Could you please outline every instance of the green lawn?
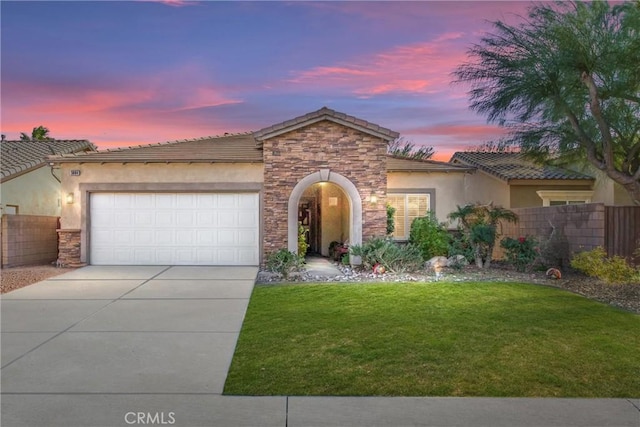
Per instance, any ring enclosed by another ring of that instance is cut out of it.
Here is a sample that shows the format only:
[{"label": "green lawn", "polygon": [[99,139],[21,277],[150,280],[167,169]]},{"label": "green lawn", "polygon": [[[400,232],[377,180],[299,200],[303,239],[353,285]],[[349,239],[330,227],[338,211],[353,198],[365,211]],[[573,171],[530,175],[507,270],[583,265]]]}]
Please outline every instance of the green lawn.
[{"label": "green lawn", "polygon": [[306,284],[287,286],[258,286],[254,290],[224,390],[224,394],[255,395],[369,395],[400,396],[475,396],[640,397],[640,317],[557,289],[518,283],[402,283],[398,284]]}]

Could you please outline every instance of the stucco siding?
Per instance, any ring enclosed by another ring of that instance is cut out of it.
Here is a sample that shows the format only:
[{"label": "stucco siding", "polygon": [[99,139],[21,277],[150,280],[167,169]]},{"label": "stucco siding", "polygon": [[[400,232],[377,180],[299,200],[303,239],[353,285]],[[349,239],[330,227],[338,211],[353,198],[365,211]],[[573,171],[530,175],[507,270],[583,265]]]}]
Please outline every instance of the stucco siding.
[{"label": "stucco siding", "polygon": [[466,176],[465,189],[465,203],[486,203],[493,202],[494,205],[509,208],[511,205],[510,193],[508,184],[499,179],[481,172]]},{"label": "stucco siding", "polygon": [[511,185],[510,190],[511,208],[518,208],[543,206],[543,201],[537,193],[537,191],[550,190],[556,191],[561,190],[576,191],[591,190],[591,187],[587,185],[582,186],[570,185]]},{"label": "stucco siding", "polygon": [[[83,196],[80,185],[86,185],[107,183],[113,188],[122,183],[122,191],[136,184],[141,184],[136,187],[142,189],[146,183],[150,184],[150,191],[159,184],[166,183],[181,184],[181,191],[206,191],[207,184],[228,183],[240,184],[245,183],[251,184],[263,182],[263,164],[242,164],[228,163],[204,164],[198,163],[190,164],[180,163],[158,164],[139,164],[135,163],[127,164],[116,163],[112,164],[94,164],[90,163],[80,164],[67,163],[62,165],[61,173],[63,177],[62,194],[74,193],[75,202],[71,204],[62,203],[61,227],[67,229],[78,229],[82,227],[82,202]],[[71,170],[80,170],[80,176],[71,176]]]},{"label": "stucco siding", "polygon": [[18,213],[24,215],[60,216],[61,212],[60,204],[61,192],[61,185],[51,174],[50,166],[46,165],[37,169],[4,182],[1,185],[0,196],[3,214],[7,205],[14,205],[19,207]]},{"label": "stucco siding", "polygon": [[462,205],[466,204],[465,194],[466,194],[465,186],[468,179],[468,174],[460,173],[425,173],[403,172],[389,172],[387,179],[387,192],[390,193],[396,190],[411,190],[415,191],[420,190],[435,190],[435,204],[433,200],[431,205],[435,205],[435,214],[439,221],[443,222],[447,221],[447,215],[456,209],[457,205]]}]

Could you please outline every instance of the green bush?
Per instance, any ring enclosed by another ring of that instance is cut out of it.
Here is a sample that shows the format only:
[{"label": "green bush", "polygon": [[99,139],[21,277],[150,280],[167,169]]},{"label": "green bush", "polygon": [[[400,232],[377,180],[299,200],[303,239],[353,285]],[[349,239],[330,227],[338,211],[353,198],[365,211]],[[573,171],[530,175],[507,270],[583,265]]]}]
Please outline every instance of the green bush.
[{"label": "green bush", "polygon": [[363,268],[368,269],[372,269],[374,265],[379,264],[385,267],[387,271],[399,273],[409,271],[416,271],[422,268],[423,260],[420,249],[413,244],[399,245],[390,239],[382,238],[372,238],[360,245],[352,245],[350,248],[350,256],[361,256]]},{"label": "green bush", "polygon": [[298,230],[298,253],[299,257],[304,258],[306,255],[309,245],[306,240],[306,232],[305,228],[301,225],[299,225]]},{"label": "green bush", "polygon": [[589,276],[595,277],[611,284],[634,283],[640,282],[640,270],[632,268],[625,259],[619,256],[608,257],[605,251],[601,246],[592,250],[581,252],[575,255],[571,261],[571,266]]},{"label": "green bush", "polygon": [[500,243],[501,247],[505,249],[506,261],[515,266],[518,271],[525,271],[528,267],[532,267],[534,262],[538,256],[538,242],[533,236],[529,236],[516,239],[508,237],[503,238]]},{"label": "green bush", "polygon": [[268,271],[279,273],[287,280],[290,274],[290,273],[298,269],[301,265],[303,258],[298,256],[298,255],[283,248],[275,252],[270,253],[267,257],[265,265]]},{"label": "green bush", "polygon": [[450,236],[444,224],[439,224],[435,216],[432,212],[430,215],[414,219],[410,229],[409,243],[416,245],[420,250],[424,259],[427,260],[435,256],[447,256],[449,247]]},{"label": "green bush", "polygon": [[387,218],[386,233],[388,236],[392,235],[395,230],[395,222],[394,215],[396,211],[396,208],[387,203],[386,208]]},{"label": "green bush", "polygon": [[471,264],[474,260],[474,249],[469,240],[467,234],[457,231],[451,236],[450,241],[448,248],[448,256],[450,257],[458,255],[464,256],[466,260]]}]

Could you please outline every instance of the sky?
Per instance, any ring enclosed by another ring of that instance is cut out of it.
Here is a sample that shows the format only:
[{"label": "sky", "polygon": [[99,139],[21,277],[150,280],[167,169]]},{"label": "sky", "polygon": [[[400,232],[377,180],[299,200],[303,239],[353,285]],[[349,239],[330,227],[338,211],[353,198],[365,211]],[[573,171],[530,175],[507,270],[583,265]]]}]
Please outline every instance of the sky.
[{"label": "sky", "polygon": [[18,139],[21,131],[30,134],[34,126],[45,125],[55,139],[87,139],[103,149],[201,137],[229,133],[254,131],[327,107],[399,132],[405,139],[419,145],[434,146],[437,160],[448,160],[453,152],[499,138],[504,131],[468,109],[467,87],[452,84],[451,72],[467,59],[467,50],[492,28],[491,21],[516,22],[531,3],[520,1],[313,2],[309,1],[280,2],[115,1],[4,1],[0,1],[1,53],[1,132],[9,139]]}]

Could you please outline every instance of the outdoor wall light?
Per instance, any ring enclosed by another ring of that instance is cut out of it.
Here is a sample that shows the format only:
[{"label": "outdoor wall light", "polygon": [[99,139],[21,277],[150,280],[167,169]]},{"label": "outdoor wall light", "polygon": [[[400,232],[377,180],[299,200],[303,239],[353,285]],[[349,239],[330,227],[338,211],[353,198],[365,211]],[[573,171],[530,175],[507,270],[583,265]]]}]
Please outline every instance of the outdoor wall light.
[{"label": "outdoor wall light", "polygon": [[66,195],[66,203],[69,204],[73,204],[74,202],[74,194],[75,193],[71,192]]},{"label": "outdoor wall light", "polygon": [[376,195],[371,195],[370,198],[370,203],[372,204],[376,204],[378,200]]}]

